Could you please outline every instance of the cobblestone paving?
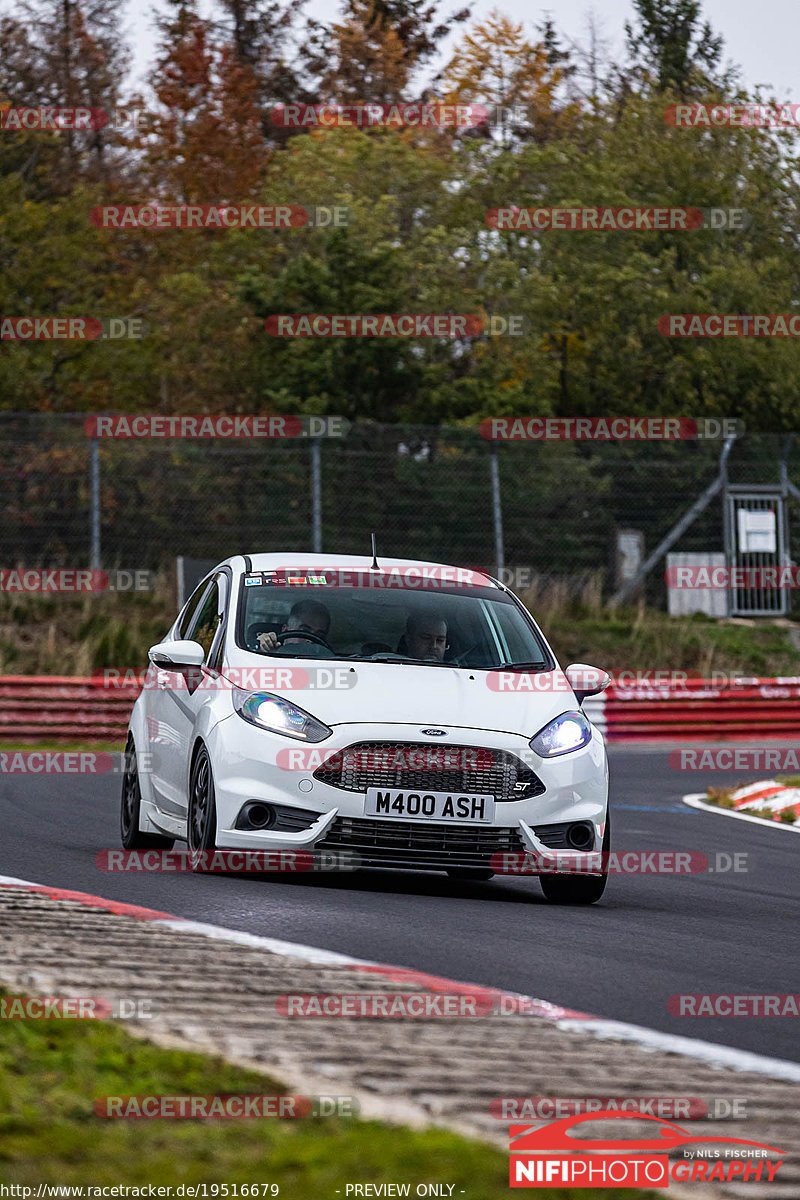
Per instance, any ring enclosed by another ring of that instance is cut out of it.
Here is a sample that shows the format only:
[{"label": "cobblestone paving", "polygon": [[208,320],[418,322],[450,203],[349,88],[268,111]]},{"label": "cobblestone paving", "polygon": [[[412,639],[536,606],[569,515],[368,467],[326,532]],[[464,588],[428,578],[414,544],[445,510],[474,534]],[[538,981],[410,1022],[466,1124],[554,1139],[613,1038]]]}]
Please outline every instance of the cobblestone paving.
[{"label": "cobblestone paving", "polygon": [[[421,1126],[436,1124],[507,1148],[507,1126],[490,1114],[490,1101],[500,1096],[680,1096],[746,1099],[747,1120],[690,1122],[701,1137],[714,1132],[786,1148],[789,1154],[774,1183],[670,1186],[669,1197],[743,1197],[800,1200],[800,1152],[797,1148],[800,1085],[594,1034],[574,1023],[527,1015],[427,1019],[285,1018],[276,1012],[276,998],[287,993],[425,992],[418,984],[398,981],[336,963],[314,962],[118,914],[15,887],[0,887],[0,984],[27,994],[148,998],[153,1002],[153,1018],[125,1025],[132,1032],[162,1044],[218,1053],[231,1061],[268,1072],[296,1093],[355,1096],[363,1115]],[[637,1123],[631,1136],[645,1132]]]}]

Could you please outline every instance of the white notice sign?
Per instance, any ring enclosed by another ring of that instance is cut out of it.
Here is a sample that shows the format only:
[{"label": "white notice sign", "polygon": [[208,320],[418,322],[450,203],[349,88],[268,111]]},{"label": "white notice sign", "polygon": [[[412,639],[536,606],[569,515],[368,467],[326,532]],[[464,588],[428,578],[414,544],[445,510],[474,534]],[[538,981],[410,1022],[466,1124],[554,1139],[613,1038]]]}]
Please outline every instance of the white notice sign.
[{"label": "white notice sign", "polygon": [[738,524],[738,548],[740,553],[767,553],[774,554],[777,550],[776,512],[772,510],[751,511],[740,507],[737,512]]}]

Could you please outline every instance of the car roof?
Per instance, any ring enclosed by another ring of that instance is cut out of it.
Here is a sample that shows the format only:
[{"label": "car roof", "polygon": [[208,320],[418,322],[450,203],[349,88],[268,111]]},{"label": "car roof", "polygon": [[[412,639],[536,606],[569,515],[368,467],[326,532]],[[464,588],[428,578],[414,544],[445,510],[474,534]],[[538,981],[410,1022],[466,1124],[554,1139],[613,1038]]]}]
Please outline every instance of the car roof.
[{"label": "car roof", "polygon": [[[354,568],[369,569],[373,562],[371,555],[342,555],[287,552],[283,553],[258,553],[249,555],[252,572],[275,570],[281,567],[296,569],[304,567],[318,570],[327,568],[331,569]],[[400,570],[411,567],[418,568],[433,568],[438,571],[456,572],[463,570],[481,574],[486,580],[485,585],[504,590],[500,584],[483,568],[412,559],[389,558],[378,553],[377,560],[382,571]],[[245,569],[241,554],[226,560],[226,564],[240,570]]]}]

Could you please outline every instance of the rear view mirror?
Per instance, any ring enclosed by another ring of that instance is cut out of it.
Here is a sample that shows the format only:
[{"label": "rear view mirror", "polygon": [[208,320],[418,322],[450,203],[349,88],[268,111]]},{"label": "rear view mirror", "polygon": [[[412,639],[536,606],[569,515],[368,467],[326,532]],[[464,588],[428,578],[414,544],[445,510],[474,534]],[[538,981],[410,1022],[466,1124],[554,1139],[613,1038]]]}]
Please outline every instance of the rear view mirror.
[{"label": "rear view mirror", "polygon": [[568,681],[580,704],[587,697],[597,695],[606,689],[611,683],[611,676],[603,669],[579,663],[567,667],[565,673]]},{"label": "rear view mirror", "polygon": [[148,655],[150,662],[156,666],[166,669],[178,669],[199,668],[203,663],[205,656],[205,651],[200,643],[190,640],[172,640],[160,643],[150,648]]}]

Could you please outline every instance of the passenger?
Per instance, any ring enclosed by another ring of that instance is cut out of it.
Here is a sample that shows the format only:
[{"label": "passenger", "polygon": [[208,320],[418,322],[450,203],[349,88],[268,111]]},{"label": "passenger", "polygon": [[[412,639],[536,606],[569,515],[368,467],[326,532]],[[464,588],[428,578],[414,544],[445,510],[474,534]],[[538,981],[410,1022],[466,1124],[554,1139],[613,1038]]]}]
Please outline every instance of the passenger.
[{"label": "passenger", "polygon": [[428,614],[413,613],[408,616],[405,632],[398,645],[398,652],[417,659],[444,661],[444,655],[448,648],[447,637],[447,621]]}]

